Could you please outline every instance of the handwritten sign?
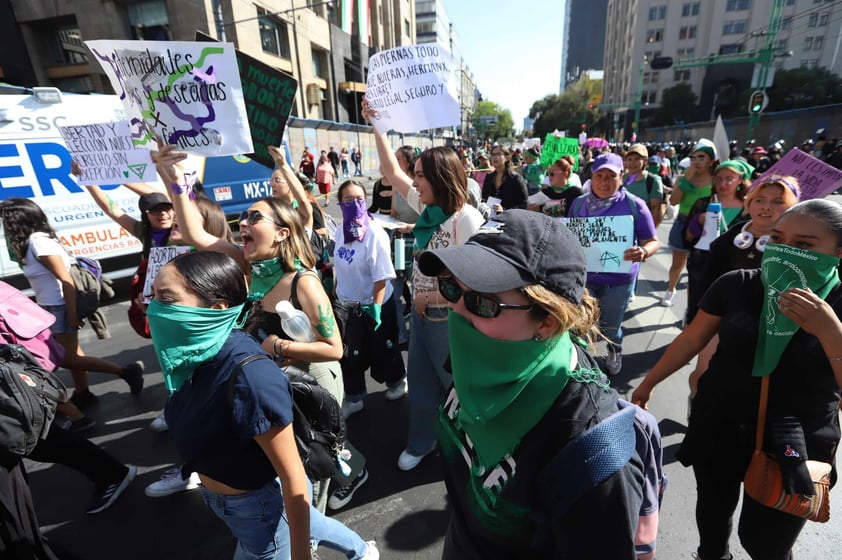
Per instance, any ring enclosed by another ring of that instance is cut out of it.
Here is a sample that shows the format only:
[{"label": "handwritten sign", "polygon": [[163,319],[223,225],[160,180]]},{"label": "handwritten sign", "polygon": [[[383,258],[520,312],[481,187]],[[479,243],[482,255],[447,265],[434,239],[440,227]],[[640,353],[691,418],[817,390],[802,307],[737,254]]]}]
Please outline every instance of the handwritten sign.
[{"label": "handwritten sign", "polygon": [[143,289],[143,298],[145,304],[152,300],[152,287],[155,278],[164,265],[165,265],[180,254],[188,253],[192,250],[190,246],[167,246],[165,247],[154,247],[150,249],[146,279]]},{"label": "handwritten sign", "polygon": [[159,135],[165,143],[176,145],[182,150],[199,155],[216,156],[252,153],[253,149],[233,45],[228,43],[204,43],[169,41],[132,41],[99,40],[85,42],[102,67],[127,110],[134,145],[152,149],[156,147],[155,135]]},{"label": "handwritten sign", "polygon": [[798,180],[801,192],[799,201],[825,197],[842,186],[842,171],[828,164],[797,148],[793,148],[758,178],[754,181],[753,185],[762,182],[764,178],[773,175],[793,176]]},{"label": "handwritten sign", "polygon": [[406,133],[460,124],[460,109],[452,79],[453,66],[450,53],[440,46],[433,44],[412,45],[379,52],[370,57],[366,97],[376,115],[372,123],[376,130],[383,133],[393,130]]},{"label": "handwritten sign", "polygon": [[559,218],[578,237],[585,251],[587,262],[587,272],[628,273],[632,267],[632,261],[623,260],[624,251],[632,247],[634,239],[634,224],[632,215],[624,216],[609,216],[585,218]]},{"label": "handwritten sign", "polygon": [[[279,146],[293,105],[299,82],[294,78],[238,50],[235,50],[254,152],[246,155],[272,170],[276,166],[267,149],[268,146]],[[216,39],[197,31],[195,40],[206,42],[216,42]]]},{"label": "handwritten sign", "polygon": [[153,182],[157,180],[155,167],[151,160],[151,151],[137,148],[133,145],[130,128],[127,122],[110,122],[70,126],[58,126],[59,131],[69,151],[80,167],[81,173],[78,179],[81,184],[117,184],[129,182]]},{"label": "handwritten sign", "polygon": [[564,155],[571,155],[574,161],[573,172],[578,171],[579,153],[579,141],[575,138],[558,137],[551,133],[547,133],[541,155],[541,165],[547,169],[556,161]]}]

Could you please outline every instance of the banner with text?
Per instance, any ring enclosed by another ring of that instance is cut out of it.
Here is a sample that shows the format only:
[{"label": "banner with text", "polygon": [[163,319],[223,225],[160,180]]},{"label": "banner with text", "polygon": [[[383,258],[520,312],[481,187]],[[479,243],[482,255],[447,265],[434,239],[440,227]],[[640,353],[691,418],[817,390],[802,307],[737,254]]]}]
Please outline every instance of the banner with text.
[{"label": "banner with text", "polygon": [[369,60],[366,99],[376,114],[371,125],[383,134],[391,130],[404,133],[458,125],[460,121],[460,109],[453,83],[453,67],[450,53],[441,46],[432,43],[412,46],[399,47],[376,53]]},{"label": "banner with text", "polygon": [[233,44],[227,43],[210,44],[198,42],[97,40],[85,42],[102,67],[126,109],[135,146],[156,149],[155,135],[159,135],[165,143],[176,145],[182,150],[199,155],[216,156],[252,153],[253,148]]},{"label": "banner with text", "polygon": [[584,218],[559,218],[579,239],[585,250],[587,261],[587,272],[594,272],[627,273],[632,269],[632,261],[623,260],[624,251],[632,247],[634,238],[634,223],[632,215],[625,216],[611,216]]},{"label": "banner with text", "polygon": [[144,303],[149,303],[152,298],[152,288],[155,278],[164,265],[165,265],[179,255],[190,252],[192,248],[189,246],[165,246],[163,247],[154,247],[150,249],[147,272],[145,282],[142,293]]},{"label": "banner with text", "polygon": [[558,137],[551,133],[547,133],[541,153],[541,164],[544,168],[548,168],[557,160],[565,155],[571,155],[574,161],[573,172],[578,171],[579,163],[579,142],[576,138]]},{"label": "banner with text", "polygon": [[797,148],[793,148],[753,182],[752,186],[773,175],[784,176],[792,176],[798,179],[801,193],[799,201],[825,197],[838,189],[842,187],[842,171],[828,164]]},{"label": "banner with text", "polygon": [[128,122],[115,121],[71,126],[58,126],[59,131],[68,149],[80,168],[81,174],[78,178],[79,183],[85,185],[119,184],[130,182],[157,182],[157,173],[151,159],[151,151],[134,147]]}]

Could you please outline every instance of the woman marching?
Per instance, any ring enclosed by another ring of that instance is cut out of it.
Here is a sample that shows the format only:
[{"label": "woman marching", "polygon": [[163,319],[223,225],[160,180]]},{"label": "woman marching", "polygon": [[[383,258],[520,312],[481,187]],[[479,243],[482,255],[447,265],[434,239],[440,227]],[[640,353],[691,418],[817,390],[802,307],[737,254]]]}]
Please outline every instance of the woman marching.
[{"label": "woman marching", "polygon": [[[698,557],[705,560],[731,558],[728,544],[742,483],[754,448],[762,377],[768,376],[768,404],[763,449],[782,460],[785,456],[799,460],[781,462],[784,488],[812,486],[803,461],[807,459],[832,463],[840,438],[838,412],[842,382],[842,291],[837,270],[842,252],[842,207],[828,200],[808,200],[789,208],[772,226],[759,269],[732,271],[717,279],[703,297],[694,321],[679,335],[633,393],[632,401],[646,407],[656,386],[688,362],[719,332],[719,343],[709,367],[699,381],[686,436],[677,455],[684,465],[693,467],[697,488],[696,520],[699,531]],[[762,505],[743,492],[739,524],[739,540],[753,560],[791,560],[793,547],[806,520]]]},{"label": "woman marching", "polygon": [[484,179],[482,187],[482,201],[487,203],[490,196],[500,201],[493,205],[489,203],[489,207],[496,212],[501,212],[506,209],[519,208],[526,208],[528,195],[527,183],[523,177],[515,171],[519,166],[510,159],[510,152],[502,146],[496,145],[490,151],[490,162],[493,169]]}]

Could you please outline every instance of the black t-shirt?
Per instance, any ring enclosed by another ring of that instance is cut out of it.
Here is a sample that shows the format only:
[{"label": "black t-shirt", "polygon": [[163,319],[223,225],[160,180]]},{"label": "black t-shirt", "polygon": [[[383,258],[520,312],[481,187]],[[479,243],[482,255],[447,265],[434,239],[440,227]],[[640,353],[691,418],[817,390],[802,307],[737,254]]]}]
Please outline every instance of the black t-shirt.
[{"label": "black t-shirt", "polygon": [[745,222],[740,222],[730,228],[711,243],[698,293],[703,294],[717,279],[728,272],[741,269],[752,269],[760,267],[763,252],[757,249],[755,240],[748,249],[740,249],[734,245],[734,240],[741,232]]},{"label": "black t-shirt", "polygon": [[496,172],[491,172],[485,177],[482,189],[482,201],[487,202],[488,197],[495,197],[501,199],[501,204],[504,209],[526,208],[528,195],[527,185],[525,179],[521,176],[511,172],[503,179],[499,189],[495,188],[495,180]]},{"label": "black t-shirt", "polygon": [[542,212],[552,217],[567,217],[571,205],[574,200],[584,193],[579,187],[573,186],[569,186],[560,192],[555,190],[551,187],[547,186],[540,191],[551,200],[542,206]]},{"label": "black t-shirt", "polygon": [[372,194],[372,205],[367,209],[371,213],[391,214],[392,202],[395,190],[391,185],[384,185],[381,178],[374,183]]}]

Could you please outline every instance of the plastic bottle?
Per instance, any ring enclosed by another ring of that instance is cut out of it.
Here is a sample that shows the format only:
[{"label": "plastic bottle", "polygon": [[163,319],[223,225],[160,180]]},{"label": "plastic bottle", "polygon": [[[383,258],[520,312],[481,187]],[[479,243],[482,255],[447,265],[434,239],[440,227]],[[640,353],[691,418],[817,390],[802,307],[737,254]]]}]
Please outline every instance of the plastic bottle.
[{"label": "plastic bottle", "polygon": [[293,340],[301,342],[312,342],[316,340],[316,337],[309,320],[308,316],[302,311],[294,308],[290,301],[286,300],[282,300],[277,303],[275,309],[281,319],[281,325],[284,332]]},{"label": "plastic bottle", "polygon": [[406,268],[405,259],[405,241],[400,233],[396,233],[394,241],[394,267],[396,271],[403,270]]}]

